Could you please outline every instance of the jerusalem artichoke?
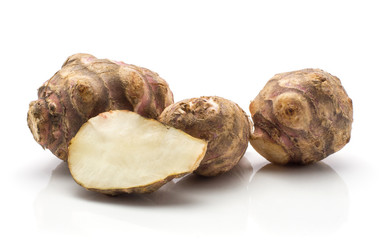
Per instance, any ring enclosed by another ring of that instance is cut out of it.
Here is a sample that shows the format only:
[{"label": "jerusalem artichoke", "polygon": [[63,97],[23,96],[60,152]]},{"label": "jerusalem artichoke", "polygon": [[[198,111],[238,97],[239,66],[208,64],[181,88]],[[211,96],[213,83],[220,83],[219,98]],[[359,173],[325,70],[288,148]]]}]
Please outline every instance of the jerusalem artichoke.
[{"label": "jerusalem artichoke", "polygon": [[67,160],[68,146],[69,142],[75,135],[82,125],[90,118],[107,111],[117,109],[125,109],[137,112],[143,116],[151,118],[157,118],[164,108],[173,103],[173,96],[166,81],[150,70],[121,62],[112,61],[105,59],[98,59],[88,54],[76,54],[69,57],[57,73],[40,87],[38,91],[38,100],[31,102],[27,116],[28,125],[35,139],[43,148],[47,148],[60,159]]},{"label": "jerusalem artichoke", "polygon": [[174,127],[184,131],[192,136],[206,140],[208,143],[207,152],[199,167],[194,173],[204,176],[215,176],[221,174],[230,170],[237,164],[244,154],[247,148],[250,134],[250,125],[248,117],[242,109],[236,104],[229,100],[216,96],[214,97],[204,97],[188,99],[175,103],[167,107],[162,113],[158,119],[163,123]]},{"label": "jerusalem artichoke", "polygon": [[268,160],[274,163],[283,164],[291,163],[304,164],[318,161],[339,150],[349,142],[353,117],[352,101],[348,96],[338,78],[320,69],[305,69],[303,70],[278,74],[271,78],[255,99],[250,104],[250,110],[255,129],[250,141],[251,145],[263,156]]},{"label": "jerusalem artichoke", "polygon": [[153,119],[147,119],[134,112],[123,110],[116,110],[103,113],[88,120],[80,129],[74,138],[70,141],[68,163],[69,169],[76,182],[87,189],[110,195],[114,195],[122,193],[144,193],[153,192],[172,179],[190,173],[198,167],[206,151],[207,143],[203,140],[195,138],[177,129],[165,125]]}]

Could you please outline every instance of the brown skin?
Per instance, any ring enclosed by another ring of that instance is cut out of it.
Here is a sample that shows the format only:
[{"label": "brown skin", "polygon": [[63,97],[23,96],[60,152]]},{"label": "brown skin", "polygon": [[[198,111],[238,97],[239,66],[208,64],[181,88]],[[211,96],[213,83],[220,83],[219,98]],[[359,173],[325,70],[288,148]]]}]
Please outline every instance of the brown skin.
[{"label": "brown skin", "polygon": [[131,188],[111,189],[106,189],[88,188],[82,184],[78,182],[74,177],[74,179],[77,183],[78,184],[83,187],[90,191],[98,192],[109,196],[115,196],[123,194],[134,194],[132,193],[141,194],[145,194],[152,193],[156,191],[164,185],[175,178],[179,178],[184,176],[188,174],[189,173],[183,173],[181,174],[171,175],[164,179],[154,183],[148,185]]},{"label": "brown skin", "polygon": [[251,145],[264,157],[271,162],[279,164],[306,164],[319,161],[338,151],[349,142],[353,117],[352,101],[347,95],[338,78],[320,69],[304,69],[302,70],[278,74],[268,81],[257,97],[252,101],[249,107],[255,128],[250,140]]},{"label": "brown skin", "polygon": [[250,134],[250,123],[248,118],[244,111],[235,103],[229,100],[217,96],[213,97],[204,97],[188,99],[175,103],[166,108],[159,117],[159,121],[170,126],[180,129],[194,137],[206,140],[208,143],[206,154],[195,173],[204,176],[216,176],[230,170],[237,164],[244,154],[247,148]]},{"label": "brown skin", "polygon": [[173,103],[173,95],[167,83],[156,73],[141,67],[105,59],[98,59],[89,54],[76,54],[69,57],[57,73],[40,87],[38,91],[38,100],[30,102],[27,120],[30,129],[35,139],[43,148],[47,148],[60,159],[67,161],[68,145],[79,129],[88,119],[106,111],[121,109],[134,111],[145,117],[156,119],[167,106]]}]

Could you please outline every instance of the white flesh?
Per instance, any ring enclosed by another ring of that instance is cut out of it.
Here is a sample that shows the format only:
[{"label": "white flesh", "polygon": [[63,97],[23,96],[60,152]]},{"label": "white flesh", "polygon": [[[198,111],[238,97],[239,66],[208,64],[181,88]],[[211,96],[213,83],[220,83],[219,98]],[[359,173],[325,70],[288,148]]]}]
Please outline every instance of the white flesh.
[{"label": "white flesh", "polygon": [[166,126],[155,120],[144,118],[134,112],[126,111],[111,111],[99,115],[91,119],[85,124],[81,128],[70,144],[68,162],[71,173],[74,179],[85,188],[105,190],[134,188],[149,185],[165,179],[170,176],[193,172],[199,165],[206,151],[207,145],[205,141],[195,138],[177,129]]}]

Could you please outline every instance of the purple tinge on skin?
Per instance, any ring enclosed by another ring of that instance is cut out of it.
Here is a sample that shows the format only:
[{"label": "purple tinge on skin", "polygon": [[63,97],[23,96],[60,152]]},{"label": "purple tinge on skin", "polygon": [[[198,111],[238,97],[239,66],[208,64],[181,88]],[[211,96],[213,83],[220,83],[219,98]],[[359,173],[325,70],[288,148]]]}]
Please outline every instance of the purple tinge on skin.
[{"label": "purple tinge on skin", "polygon": [[[318,69],[304,69],[302,70],[279,74],[270,79],[255,99],[251,102],[250,109],[255,128],[253,144],[254,148],[262,153],[269,161],[284,164],[290,162],[304,164],[318,161],[339,150],[349,141],[353,114],[351,100],[347,95],[338,78]],[[281,154],[283,150],[286,154]]]},{"label": "purple tinge on skin", "polygon": [[[31,102],[28,114],[28,125],[36,141],[44,148],[50,149],[55,155],[64,160],[67,158],[69,141],[73,138],[79,129],[88,119],[106,111],[121,109],[134,110],[143,116],[151,118],[157,118],[163,109],[173,102],[173,97],[167,83],[156,74],[147,69],[117,61],[112,61],[105,59],[98,59],[89,54],[74,54],[67,59],[60,70],[41,86],[38,91],[38,100]],[[127,67],[127,71],[120,70]]]}]

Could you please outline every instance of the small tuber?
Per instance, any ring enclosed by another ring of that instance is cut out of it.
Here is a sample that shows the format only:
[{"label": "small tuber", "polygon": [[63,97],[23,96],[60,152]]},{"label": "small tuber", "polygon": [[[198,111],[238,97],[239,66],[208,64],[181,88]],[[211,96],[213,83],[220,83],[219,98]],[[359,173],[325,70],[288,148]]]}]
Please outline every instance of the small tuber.
[{"label": "small tuber", "polygon": [[116,110],[103,113],[88,120],[80,129],[74,138],[70,141],[68,163],[69,169],[75,181],[86,189],[110,195],[116,195],[122,193],[144,193],[153,192],[172,179],[190,173],[198,167],[206,151],[207,143],[203,140],[195,138],[177,129],[165,125],[156,120],[145,118],[134,112],[123,110]]},{"label": "small tuber", "polygon": [[215,176],[221,174],[230,170],[237,164],[244,154],[247,148],[250,134],[250,122],[245,112],[235,103],[229,100],[219,97],[204,97],[188,99],[175,103],[167,107],[159,117],[159,121],[165,124],[182,130],[194,137],[203,139],[208,142],[207,152],[199,167],[194,173],[204,176]]},{"label": "small tuber", "polygon": [[121,62],[112,61],[105,59],[98,59],[88,54],[76,54],[69,57],[58,72],[38,89],[38,100],[30,102],[27,121],[34,138],[43,148],[47,148],[60,159],[67,160],[68,145],[79,129],[88,119],[106,111],[118,109],[124,109],[134,111],[148,118],[157,118],[164,108],[173,103],[173,95],[167,83],[155,73],[150,70]]},{"label": "small tuber", "polygon": [[348,96],[338,78],[320,69],[304,69],[302,70],[278,74],[269,80],[259,94],[251,103],[249,108],[255,129],[250,141],[251,145],[264,157],[271,162],[279,164],[286,164],[290,163],[305,164],[316,162],[339,150],[349,142],[353,117],[352,101]]}]

